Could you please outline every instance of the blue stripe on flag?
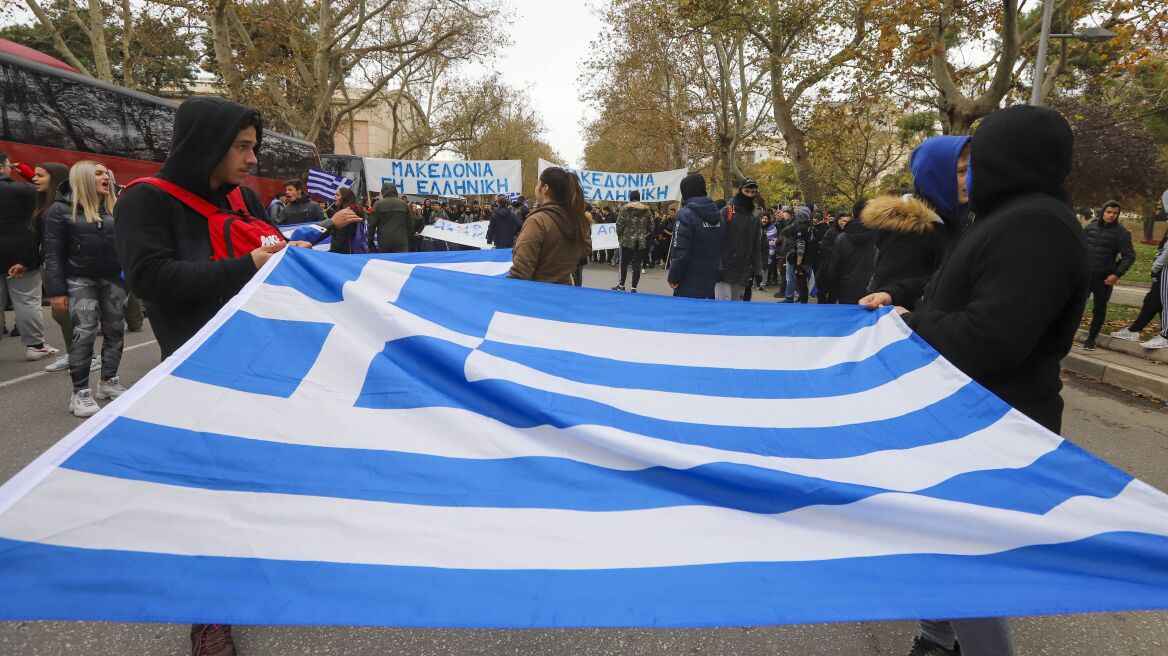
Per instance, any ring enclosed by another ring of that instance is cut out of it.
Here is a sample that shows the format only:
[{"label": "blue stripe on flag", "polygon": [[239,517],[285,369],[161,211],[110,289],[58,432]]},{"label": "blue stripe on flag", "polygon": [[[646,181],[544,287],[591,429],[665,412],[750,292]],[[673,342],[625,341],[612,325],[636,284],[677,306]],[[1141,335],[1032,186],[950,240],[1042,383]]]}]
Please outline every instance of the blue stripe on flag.
[{"label": "blue stripe on flag", "polygon": [[[684,470],[656,467],[627,472],[555,457],[523,457],[482,460],[386,451],[296,445],[189,431],[120,417],[63,464],[64,468],[106,476],[204,489],[305,495],[420,505],[464,507],[550,508],[597,512],[693,505],[721,507],[755,513],[776,514],[810,506],[848,504],[889,490],[739,464],[715,462]],[[995,469],[962,474],[917,494],[972,504],[1040,514],[1075,496],[1115,497],[1132,479],[1115,469],[1094,486],[1061,475],[1090,465],[1092,457],[1066,442],[1028,467],[1016,469]]]},{"label": "blue stripe on flag", "polygon": [[[1072,496],[1093,496],[1111,498],[1119,494],[1131,481],[1132,477],[1113,467],[1101,467],[1097,459],[1068,441],[1063,441],[1058,448],[1043,456],[1026,468],[1008,470],[994,469],[962,474],[917,493],[922,495],[995,507],[1012,509],[1043,515]],[[1068,477],[1067,472],[1093,471],[1093,475],[1088,479]]]},{"label": "blue stripe on flag", "polygon": [[331,329],[332,324],[264,319],[240,310],[233,315],[192,354],[173,371],[174,376],[240,391],[282,397],[290,397],[315,362]]},{"label": "blue stripe on flag", "polygon": [[433,338],[416,337],[390,342],[380,356],[374,358],[356,405],[360,407],[394,409],[433,407],[461,408],[519,428],[549,425],[560,428],[587,424],[607,426],[666,440],[765,455],[822,458],[844,457],[893,448],[907,448],[959,438],[989,426],[1007,413],[1010,407],[972,381],[952,395],[932,405],[896,418],[851,425],[819,428],[748,428],[674,422],[629,413],[583,398],[561,395],[499,380],[467,383],[462,368],[471,349]]},{"label": "blue stripe on flag", "polygon": [[558,351],[486,341],[479,350],[553,375],[584,383],[619,388],[702,394],[709,396],[763,399],[790,399],[835,396],[865,391],[893,381],[903,375],[935,361],[938,356],[924,345],[923,340],[914,334],[909,338],[892,343],[874,355],[861,361],[844,363],[817,370],[748,370],[635,363],[582,355],[566,351]]},{"label": "blue stripe on flag", "polygon": [[638,569],[494,571],[360,565],[239,558],[201,557],[59,547],[0,539],[0,620],[52,619],[190,623],[223,621],[224,616],[239,624],[364,625],[411,627],[520,628],[543,627],[674,627],[738,626],[898,619],[926,615],[952,618],[1142,610],[1168,607],[1168,538],[1132,533],[1110,533],[1071,543],[1030,547],[986,556],[908,555],[784,563],[742,563]]},{"label": "blue stripe on flag", "polygon": [[657,467],[636,471],[620,471],[560,458],[528,457],[491,460],[464,459],[395,452],[294,445],[199,433],[120,418],[61,466],[68,469],[121,478],[204,489],[307,495],[421,505],[466,507],[554,508],[587,511],[612,511],[694,505],[722,507],[757,513],[780,513],[807,506],[846,504],[886,491],[875,487],[827,482],[817,478],[735,464],[715,463],[685,470]]}]

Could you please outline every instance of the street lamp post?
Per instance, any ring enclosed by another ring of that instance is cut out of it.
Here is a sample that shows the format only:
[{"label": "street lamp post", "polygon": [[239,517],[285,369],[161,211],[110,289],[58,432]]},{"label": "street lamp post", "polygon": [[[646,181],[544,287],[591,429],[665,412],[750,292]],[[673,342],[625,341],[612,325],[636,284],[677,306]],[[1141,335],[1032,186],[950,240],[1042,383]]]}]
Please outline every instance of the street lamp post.
[{"label": "street lamp post", "polygon": [[1053,11],[1054,0],[1045,0],[1041,28],[1041,32],[1038,51],[1033,78],[1033,85],[1030,105],[1042,105],[1042,90],[1046,70],[1048,45],[1051,38],[1072,38],[1089,43],[1108,41],[1117,35],[1104,27],[1089,27],[1082,31],[1069,34],[1050,34]]}]

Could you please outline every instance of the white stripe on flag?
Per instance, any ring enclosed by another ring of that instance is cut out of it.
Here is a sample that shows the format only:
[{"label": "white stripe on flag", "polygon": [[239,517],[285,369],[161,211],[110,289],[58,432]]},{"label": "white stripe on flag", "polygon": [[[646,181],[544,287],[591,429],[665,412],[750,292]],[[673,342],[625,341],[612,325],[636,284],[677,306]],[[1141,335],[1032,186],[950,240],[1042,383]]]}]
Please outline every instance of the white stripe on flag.
[{"label": "white stripe on flag", "polygon": [[931,363],[874,388],[852,394],[803,398],[744,398],[620,388],[580,382],[546,373],[475,349],[464,364],[467,381],[503,380],[537,390],[591,400],[633,414],[674,422],[740,427],[793,428],[838,426],[893,418],[921,409],[947,398],[969,383],[970,379],[947,363],[939,356]]},{"label": "white stripe on flag", "polygon": [[[161,382],[148,398],[125,411],[126,418],[208,434],[218,434],[283,444],[414,453],[441,457],[485,460],[527,457],[556,457],[616,470],[634,471],[659,466],[684,470],[714,463],[734,463],[838,482],[909,492],[928,488],[961,474],[977,471],[1024,468],[1060,446],[1064,440],[1053,434],[1028,436],[1034,425],[1014,409],[990,426],[962,438],[905,449],[893,449],[843,458],[809,458],[775,457],[676,442],[640,435],[608,426],[586,425],[560,429],[546,425],[519,429],[465,409],[439,407],[393,410],[348,407],[319,412],[320,403],[233,391],[172,376]],[[216,412],[201,412],[194,409],[216,407]]]},{"label": "white stripe on flag", "polygon": [[846,337],[791,337],[720,335],[666,332],[618,328],[533,318],[499,312],[492,317],[486,336],[486,340],[528,347],[570,351],[589,356],[637,363],[734,369],[775,370],[799,370],[816,369],[867,358],[886,346],[911,335],[903,322],[892,313]]},{"label": "white stripe on flag", "polygon": [[1114,498],[1075,496],[1042,515],[899,493],[880,494],[851,504],[812,506],[770,516],[701,505],[629,511],[594,512],[567,510],[422,506],[295,495],[209,490],[120,479],[61,469],[54,472],[0,519],[0,537],[71,547],[230,557],[490,570],[643,568],[733,562],[796,562],[906,554],[984,555],[1035,545],[1066,543],[1113,531],[1133,531],[1168,537],[1168,513],[1163,494],[1136,480]]}]

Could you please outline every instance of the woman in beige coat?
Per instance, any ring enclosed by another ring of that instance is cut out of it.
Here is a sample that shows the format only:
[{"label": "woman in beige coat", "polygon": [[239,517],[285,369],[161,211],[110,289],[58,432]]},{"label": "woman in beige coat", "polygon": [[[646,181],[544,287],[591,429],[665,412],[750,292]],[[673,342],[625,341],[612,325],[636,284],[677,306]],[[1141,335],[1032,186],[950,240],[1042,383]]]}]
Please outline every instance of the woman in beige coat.
[{"label": "woman in beige coat", "polygon": [[513,264],[508,277],[514,278],[571,285],[578,266],[585,261],[591,250],[591,226],[585,214],[585,203],[579,178],[560,167],[550,167],[541,172],[536,190],[539,208],[531,212],[524,223],[513,249]]}]

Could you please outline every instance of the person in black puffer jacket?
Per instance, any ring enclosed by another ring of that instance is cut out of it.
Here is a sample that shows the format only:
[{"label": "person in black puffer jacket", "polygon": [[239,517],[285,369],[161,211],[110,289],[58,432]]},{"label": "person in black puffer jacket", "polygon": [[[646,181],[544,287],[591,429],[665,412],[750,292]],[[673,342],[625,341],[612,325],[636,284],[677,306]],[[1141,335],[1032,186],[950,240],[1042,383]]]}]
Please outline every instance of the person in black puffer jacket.
[{"label": "person in black puffer jacket", "polygon": [[717,204],[707,195],[705,179],[700,173],[694,173],[685,177],[679,185],[682,196],[682,205],[677,214],[670,256],[668,282],[674,290],[674,296],[713,299],[718,270],[723,250],[723,236],[724,228]]},{"label": "person in black puffer jacket", "polygon": [[[125,392],[117,376],[123,348],[124,314],[128,290],[123,280],[114,239],[115,223],[112,211],[114,199],[109,172],[102,164],[89,160],[82,160],[74,165],[67,180],[58,187],[56,200],[45,216],[44,242],[46,289],[54,310],[68,309],[73,327],[73,340],[68,349],[73,391],[68,410],[78,417],[93,416],[99,409],[93,398],[114,398]],[[96,394],[91,394],[89,377],[94,344],[99,323],[103,334],[101,373]]]},{"label": "person in black puffer jacket", "polygon": [[521,221],[516,215],[509,202],[504,197],[495,201],[495,208],[492,210],[486,235],[487,244],[492,244],[499,249],[513,248],[517,234],[522,225]]},{"label": "person in black puffer jacket", "polygon": [[1095,341],[1106,319],[1107,305],[1115,285],[1136,260],[1129,231],[1119,223],[1120,203],[1110,199],[1102,206],[1099,216],[1084,228],[1091,274],[1090,295],[1094,298],[1092,320],[1084,346],[1088,350],[1095,349]]},{"label": "person in black puffer jacket", "polygon": [[325,213],[318,203],[304,192],[304,183],[298,179],[292,179],[285,182],[285,190],[290,199],[283,212],[281,223],[291,225],[305,223],[320,223],[326,219]]}]

